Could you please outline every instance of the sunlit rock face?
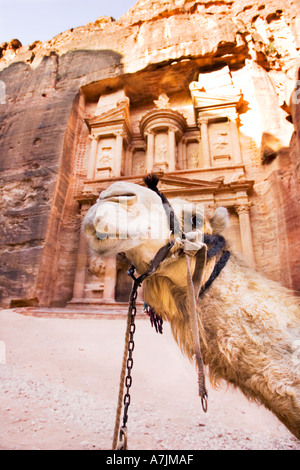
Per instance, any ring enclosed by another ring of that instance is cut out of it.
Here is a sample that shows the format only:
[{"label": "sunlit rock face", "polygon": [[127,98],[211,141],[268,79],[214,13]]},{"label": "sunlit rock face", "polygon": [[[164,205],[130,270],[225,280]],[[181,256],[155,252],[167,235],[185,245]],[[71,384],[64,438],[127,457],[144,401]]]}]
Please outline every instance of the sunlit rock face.
[{"label": "sunlit rock face", "polygon": [[170,196],[183,196],[205,205],[207,211],[224,204],[229,210],[230,225],[228,235],[234,248],[248,257],[248,261],[269,277],[299,291],[300,268],[299,225],[299,95],[297,91],[300,40],[299,29],[299,5],[295,2],[270,0],[260,1],[161,1],[141,0],[119,20],[101,16],[93,23],[66,31],[44,43],[38,41],[24,46],[16,39],[0,45],[1,238],[0,253],[1,305],[64,305],[73,299],[88,301],[127,299],[126,259],[120,255],[97,271],[80,235],[81,219],[103,190],[119,178],[140,184],[145,173],[155,170],[161,174],[161,188]]}]

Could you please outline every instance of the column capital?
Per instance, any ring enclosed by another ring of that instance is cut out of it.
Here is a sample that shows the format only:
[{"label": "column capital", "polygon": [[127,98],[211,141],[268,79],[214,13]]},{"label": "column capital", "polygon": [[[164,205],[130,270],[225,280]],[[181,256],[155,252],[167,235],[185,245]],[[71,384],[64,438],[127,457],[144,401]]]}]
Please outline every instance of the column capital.
[{"label": "column capital", "polygon": [[89,136],[88,136],[91,141],[97,141],[99,137],[99,135],[95,134],[89,134]]},{"label": "column capital", "polygon": [[239,217],[240,233],[241,239],[242,251],[245,258],[248,262],[250,266],[255,267],[255,260],[252,237],[250,215],[249,210],[252,204],[251,202],[246,201],[237,204],[234,206],[237,213]]},{"label": "column capital", "polygon": [[204,124],[206,124],[207,125],[209,121],[209,118],[206,116],[198,116],[197,123],[198,121],[198,125],[200,125],[200,126]]},{"label": "column capital", "polygon": [[250,209],[250,207],[254,204],[251,202],[244,202],[246,203],[236,204],[234,206],[235,209],[238,214],[239,215],[243,213],[249,213]]}]

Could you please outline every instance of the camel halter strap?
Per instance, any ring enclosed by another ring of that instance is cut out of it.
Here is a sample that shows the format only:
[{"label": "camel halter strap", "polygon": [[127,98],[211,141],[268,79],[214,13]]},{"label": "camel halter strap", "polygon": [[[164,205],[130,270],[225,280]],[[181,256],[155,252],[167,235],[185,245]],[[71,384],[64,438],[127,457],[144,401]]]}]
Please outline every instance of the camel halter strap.
[{"label": "camel halter strap", "polygon": [[[208,395],[205,383],[205,375],[200,343],[197,308],[197,300],[200,290],[202,284],[207,255],[207,247],[205,243],[197,241],[196,233],[192,234],[192,239],[180,229],[179,223],[172,207],[165,195],[158,190],[157,185],[159,181],[158,177],[153,174],[145,176],[144,181],[148,187],[159,195],[163,203],[164,208],[169,220],[171,233],[175,236],[177,235],[175,242],[178,248],[182,250],[185,255],[187,270],[187,298],[189,317],[193,343],[193,347],[198,375],[198,391],[201,401],[203,411],[207,413],[207,401]],[[196,263],[193,277],[191,273],[190,257],[195,257]]]}]

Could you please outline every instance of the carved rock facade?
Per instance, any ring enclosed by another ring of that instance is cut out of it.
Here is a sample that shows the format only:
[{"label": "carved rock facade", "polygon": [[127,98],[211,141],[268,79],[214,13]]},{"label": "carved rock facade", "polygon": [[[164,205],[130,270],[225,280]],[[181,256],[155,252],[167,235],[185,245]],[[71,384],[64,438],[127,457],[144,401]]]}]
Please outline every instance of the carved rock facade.
[{"label": "carved rock facade", "polygon": [[142,0],[118,22],[103,18],[90,25],[67,32],[43,44],[37,42],[30,48],[2,49],[0,80],[5,89],[5,100],[1,100],[0,135],[2,153],[1,238],[1,306],[31,305],[52,306],[114,304],[127,300],[130,281],[126,275],[127,263],[121,255],[102,263],[90,258],[80,227],[82,217],[101,191],[118,179],[141,183],[144,175],[153,170],[160,173],[162,189],[168,197],[179,196],[203,204],[208,212],[221,205],[228,208],[230,219],[228,235],[234,249],[242,253],[249,263],[268,276],[300,292],[299,199],[300,110],[296,85],[300,40],[297,27],[299,21],[298,8],[287,3],[284,14],[272,0],[250,4],[244,1],[188,2],[181,0],[165,2]]}]

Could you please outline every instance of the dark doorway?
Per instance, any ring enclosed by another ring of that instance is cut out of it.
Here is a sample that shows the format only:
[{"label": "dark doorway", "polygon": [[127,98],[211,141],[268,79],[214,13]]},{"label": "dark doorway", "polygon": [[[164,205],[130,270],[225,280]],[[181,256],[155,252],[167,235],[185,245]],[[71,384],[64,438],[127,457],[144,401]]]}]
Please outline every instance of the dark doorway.
[{"label": "dark doorway", "polygon": [[118,302],[128,302],[131,289],[132,285],[132,280],[127,274],[127,270],[131,267],[125,255],[121,253],[117,255],[117,278],[115,294],[115,300]]}]

